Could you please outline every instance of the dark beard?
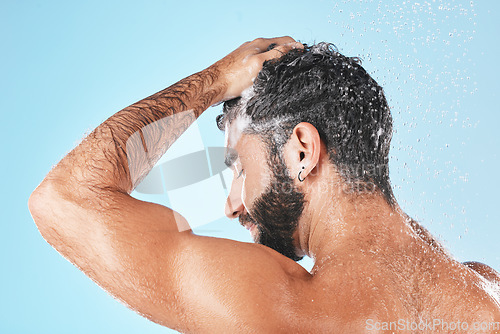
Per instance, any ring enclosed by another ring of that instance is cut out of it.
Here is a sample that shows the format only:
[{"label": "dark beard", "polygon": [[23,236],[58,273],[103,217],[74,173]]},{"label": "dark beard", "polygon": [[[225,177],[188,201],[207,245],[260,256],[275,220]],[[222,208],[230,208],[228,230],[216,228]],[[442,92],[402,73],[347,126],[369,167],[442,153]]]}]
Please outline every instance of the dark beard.
[{"label": "dark beard", "polygon": [[272,167],[273,176],[271,179],[271,183],[266,190],[254,203],[251,212],[252,220],[247,217],[240,217],[244,220],[251,221],[256,225],[258,233],[255,242],[269,247],[277,251],[287,257],[295,261],[301,260],[304,256],[298,256],[296,252],[296,248],[293,243],[293,235],[298,225],[299,219],[303,211],[305,202],[303,193],[298,190],[295,186],[292,179],[288,176],[288,169],[281,159],[276,159]]}]

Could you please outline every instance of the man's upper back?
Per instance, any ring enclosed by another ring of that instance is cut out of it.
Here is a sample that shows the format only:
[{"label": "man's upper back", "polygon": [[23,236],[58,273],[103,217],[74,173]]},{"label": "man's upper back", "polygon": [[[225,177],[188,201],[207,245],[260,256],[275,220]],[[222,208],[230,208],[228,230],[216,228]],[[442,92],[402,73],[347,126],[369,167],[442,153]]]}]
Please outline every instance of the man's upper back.
[{"label": "man's upper back", "polygon": [[[500,332],[500,286],[487,280],[474,271],[438,251],[433,253],[426,252],[424,256],[403,256],[396,251],[392,255],[371,253],[348,253],[332,255],[329,261],[322,266],[313,268],[313,275],[304,285],[304,319],[315,319],[314,324],[309,324],[312,332],[320,332],[327,327],[340,332],[367,332],[393,325],[392,329],[413,331],[411,326],[427,324],[422,331],[431,333],[440,330],[454,330],[449,327],[462,323],[457,329],[468,328],[467,332],[484,332],[485,324],[494,332]],[[339,327],[339,323],[346,326],[342,331]]]}]

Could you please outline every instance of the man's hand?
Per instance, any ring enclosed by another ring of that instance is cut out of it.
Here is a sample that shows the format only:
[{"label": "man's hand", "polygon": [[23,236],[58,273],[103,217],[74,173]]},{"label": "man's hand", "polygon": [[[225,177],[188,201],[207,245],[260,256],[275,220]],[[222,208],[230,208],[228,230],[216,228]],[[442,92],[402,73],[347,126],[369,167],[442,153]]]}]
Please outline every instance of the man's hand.
[{"label": "man's hand", "polygon": [[[303,44],[297,42],[292,38],[287,36],[276,38],[259,38],[243,44],[234,51],[210,67],[216,72],[224,88],[224,93],[222,99],[224,101],[240,96],[243,91],[252,85],[254,80],[262,68],[262,66],[265,61],[280,57],[292,49],[297,48],[304,48]],[[270,50],[267,49],[274,44],[274,47]]]}]

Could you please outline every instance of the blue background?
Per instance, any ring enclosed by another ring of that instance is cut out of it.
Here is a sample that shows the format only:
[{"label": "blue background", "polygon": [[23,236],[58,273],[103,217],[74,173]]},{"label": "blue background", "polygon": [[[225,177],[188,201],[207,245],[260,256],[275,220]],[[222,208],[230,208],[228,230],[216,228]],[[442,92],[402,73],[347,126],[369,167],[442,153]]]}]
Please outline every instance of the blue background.
[{"label": "blue background", "polygon": [[[500,110],[497,101],[500,71],[496,64],[500,56],[498,15],[500,6],[498,1],[397,1],[227,1],[147,1],[2,1],[0,5],[0,31],[1,35],[0,72],[2,174],[0,253],[2,272],[0,279],[0,333],[166,333],[173,332],[141,317],[113,299],[52,249],[40,236],[27,209],[28,196],[50,169],[90,131],[118,110],[212,64],[244,42],[255,38],[289,35],[305,43],[324,41],[334,42],[343,54],[363,57],[365,67],[384,88],[393,112],[395,130],[391,154],[391,177],[400,206],[432,231],[459,260],[480,260],[500,271],[498,193],[500,182],[497,176]],[[207,234],[249,241],[248,233],[236,223],[222,218],[205,226]],[[198,124],[204,143],[222,146],[224,138],[215,127],[213,118],[221,109],[215,106],[201,117]]]}]

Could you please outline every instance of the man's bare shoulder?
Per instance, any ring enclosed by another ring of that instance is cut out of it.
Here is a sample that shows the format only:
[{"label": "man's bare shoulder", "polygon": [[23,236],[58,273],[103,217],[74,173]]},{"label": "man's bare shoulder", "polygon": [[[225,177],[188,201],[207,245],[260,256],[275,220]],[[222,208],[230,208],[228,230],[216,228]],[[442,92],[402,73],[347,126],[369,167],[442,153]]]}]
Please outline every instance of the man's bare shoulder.
[{"label": "man's bare shoulder", "polygon": [[[419,266],[417,262],[407,268],[396,260],[391,263],[382,263],[372,260],[363,262],[351,256],[349,261],[341,258],[336,259],[332,256],[332,261],[323,268],[317,269],[311,282],[319,305],[342,304],[342,308],[336,316],[347,319],[358,319],[361,326],[371,323],[398,321],[418,322],[422,319],[444,319],[466,321],[472,323],[476,321],[500,321],[499,290],[497,285],[483,279],[473,271],[450,259],[439,258],[428,262],[434,264]],[[481,268],[491,274],[494,270],[483,266]],[[470,305],[475,305],[473,310]],[[365,323],[360,322],[364,319]]]},{"label": "man's bare shoulder", "polygon": [[[183,292],[177,296],[177,301],[185,311],[184,317],[196,319],[195,323],[186,330],[195,332],[208,328],[212,332],[248,332],[277,333],[295,331],[299,325],[294,321],[300,317],[302,292],[311,276],[305,269],[294,261],[263,245],[236,241],[227,239],[199,236],[192,234],[185,237],[181,242],[176,261],[179,266],[179,279],[175,284],[175,290]],[[201,323],[203,327],[196,327]]]},{"label": "man's bare shoulder", "polygon": [[494,269],[487,265],[483,263],[474,261],[467,261],[469,262],[464,262],[463,265],[473,270],[482,276],[487,280],[498,285],[500,285],[500,273]]},{"label": "man's bare shoulder", "polygon": [[344,257],[332,254],[328,263],[314,267],[312,271],[313,276],[304,286],[303,293],[304,317],[322,319],[322,324],[317,324],[320,328],[319,332],[328,332],[326,328],[330,328],[330,333],[333,329],[342,332],[365,332],[370,321],[387,321],[402,318],[411,318],[411,314],[408,313],[402,300],[397,297],[391,284],[394,279],[388,276],[385,270],[375,263],[362,263],[353,256],[348,259]]},{"label": "man's bare shoulder", "polygon": [[[394,306],[389,302],[396,300],[381,290],[381,285],[370,280],[366,273],[352,271],[347,267],[322,272],[314,276],[294,261],[263,245],[237,242],[232,240],[193,236],[188,238],[180,259],[184,270],[193,274],[182,276],[190,279],[179,284],[178,288],[186,292],[178,298],[186,298],[186,302],[199,309],[195,314],[203,314],[202,308],[215,306],[214,301],[222,301],[222,306],[230,306],[226,311],[233,315],[226,319],[223,325],[213,322],[211,329],[228,329],[230,319],[246,328],[240,328],[238,332],[245,332],[249,329],[264,333],[299,333],[364,332],[367,319],[394,318]],[[211,279],[215,271],[219,274],[216,280]],[[214,321],[211,316],[203,321]],[[203,287],[203,291],[194,288],[198,286]]]}]

